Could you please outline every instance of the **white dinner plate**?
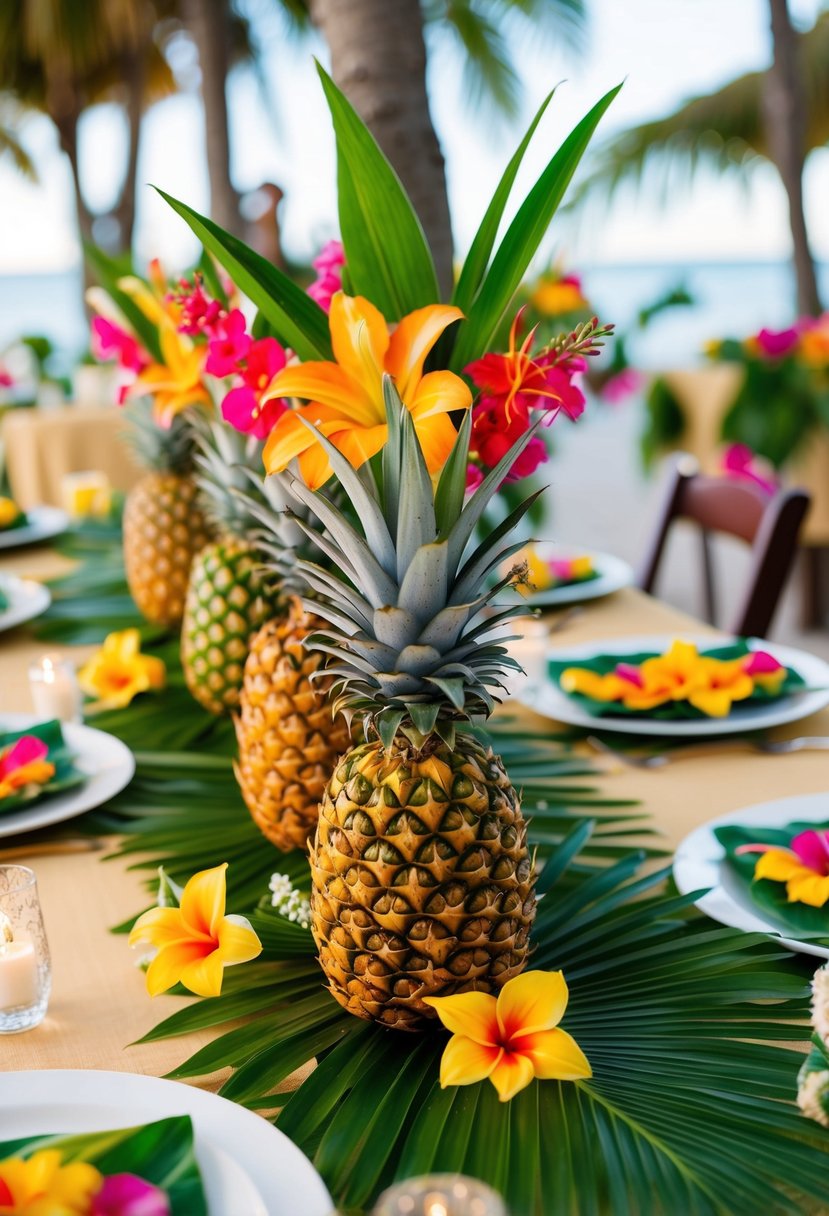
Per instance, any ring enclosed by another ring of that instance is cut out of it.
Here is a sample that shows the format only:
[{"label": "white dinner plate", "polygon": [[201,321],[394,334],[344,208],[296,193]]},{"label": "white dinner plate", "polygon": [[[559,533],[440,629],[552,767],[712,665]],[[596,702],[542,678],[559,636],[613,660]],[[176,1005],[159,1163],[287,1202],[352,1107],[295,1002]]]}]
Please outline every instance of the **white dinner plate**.
[{"label": "white dinner plate", "polygon": [[48,608],[51,602],[51,595],[46,587],[32,580],[27,580],[7,575],[0,575],[0,590],[9,603],[5,610],[0,609],[0,632],[6,631],[40,615]]},{"label": "white dinner plate", "polygon": [[[135,768],[134,756],[127,746],[114,736],[87,726],[63,723],[63,732],[66,743],[73,754],[73,763],[87,778],[83,784],[37,801],[31,807],[6,814],[0,813],[0,838],[68,820],[103,804],[124,788],[132,778]],[[29,714],[4,714],[0,715],[0,732],[17,731],[38,723],[41,719]]]},{"label": "white dinner plate", "polygon": [[49,506],[39,506],[26,511],[27,524],[19,527],[0,530],[0,549],[19,547],[42,541],[56,536],[67,530],[69,523],[69,516],[64,510]]},{"label": "white dinner plate", "polygon": [[[766,651],[784,665],[793,669],[804,679],[807,690],[753,705],[737,703],[727,717],[683,720],[660,720],[656,718],[591,715],[561,689],[549,676],[546,664],[512,694],[518,701],[543,715],[560,722],[597,731],[649,736],[682,737],[723,735],[761,730],[800,720],[824,708],[829,702],[829,663],[805,651],[757,639],[749,639],[749,649]],[[641,652],[664,653],[678,636],[704,650],[728,644],[733,639],[723,635],[691,636],[678,634],[611,638],[577,647],[550,647],[546,657],[575,665],[603,654],[627,655]]]},{"label": "white dinner plate", "polygon": [[725,851],[714,834],[715,829],[731,825],[761,828],[785,827],[789,823],[803,821],[819,823],[829,822],[829,791],[822,793],[788,797],[730,812],[703,825],[687,836],[678,847],[673,864],[674,879],[681,894],[703,889],[708,892],[695,903],[699,909],[722,924],[751,932],[769,933],[788,948],[824,959],[829,959],[829,948],[811,942],[782,937],[779,928],[761,916],[760,911],[749,901],[725,862]]},{"label": "white dinner plate", "polygon": [[634,571],[628,563],[613,555],[565,545],[543,542],[533,546],[538,555],[545,561],[589,557],[597,577],[583,581],[546,589],[526,597],[526,602],[535,607],[553,608],[606,596],[634,584]]},{"label": "white dinner plate", "polygon": [[142,1075],[90,1070],[36,1070],[4,1073],[0,1087],[0,1141],[44,1133],[76,1133],[129,1127],[173,1116],[189,1114],[194,1124],[196,1157],[202,1171],[210,1216],[329,1216],[334,1206],[320,1177],[300,1150],[281,1132],[263,1118],[219,1096],[185,1084]]}]

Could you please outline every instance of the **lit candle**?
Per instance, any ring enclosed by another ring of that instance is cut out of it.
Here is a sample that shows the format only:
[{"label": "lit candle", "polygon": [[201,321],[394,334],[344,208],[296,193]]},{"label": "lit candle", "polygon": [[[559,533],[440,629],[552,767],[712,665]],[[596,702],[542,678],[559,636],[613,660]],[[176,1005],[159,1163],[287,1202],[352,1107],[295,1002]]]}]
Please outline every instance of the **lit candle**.
[{"label": "lit candle", "polygon": [[37,1004],[40,998],[40,988],[36,952],[32,942],[20,940],[0,943],[0,1011],[7,1012],[20,1008],[26,1008]]},{"label": "lit candle", "polygon": [[500,1196],[491,1188],[478,1180],[455,1174],[439,1174],[409,1179],[390,1188],[382,1194],[372,1216],[507,1216],[506,1208]]},{"label": "lit candle", "polygon": [[35,713],[44,720],[58,719],[64,722],[80,722],[82,718],[82,697],[74,667],[70,662],[46,656],[30,666],[29,673],[30,687]]}]

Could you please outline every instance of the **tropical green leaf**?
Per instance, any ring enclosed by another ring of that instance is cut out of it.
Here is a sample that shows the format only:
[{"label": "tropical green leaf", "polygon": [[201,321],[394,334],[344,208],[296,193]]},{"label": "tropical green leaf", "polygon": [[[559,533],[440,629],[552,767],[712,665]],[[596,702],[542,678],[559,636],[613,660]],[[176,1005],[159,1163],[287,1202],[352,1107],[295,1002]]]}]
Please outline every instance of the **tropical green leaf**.
[{"label": "tropical green leaf", "polygon": [[366,126],[323,68],[317,65],[336,132],[338,199],[340,228],[352,290],[370,299],[389,321],[395,321],[411,311],[439,301],[439,291],[433,260],[419,221],[397,176]]},{"label": "tropical green leaf", "polygon": [[85,241],[83,248],[84,258],[92,274],[116,305],[143,346],[157,361],[162,359],[157,327],[147,318],[130,295],[123,291],[119,286],[119,280],[132,271],[130,267],[110,257],[95,245]]},{"label": "tropical green leaf", "polygon": [[620,84],[607,93],[580,122],[563,143],[528,194],[508,228],[495,254],[475,300],[460,326],[451,361],[451,367],[458,372],[487,350],[534,255],[550,224],[560,202],[599,121],[621,88]]},{"label": "tropical green leaf", "polygon": [[160,195],[185,221],[207,250],[214,255],[231,277],[234,283],[259,310],[285,345],[291,347],[302,360],[331,360],[332,354],[327,317],[319,305],[290,279],[264,258],[231,234],[187,205],[157,188]]}]

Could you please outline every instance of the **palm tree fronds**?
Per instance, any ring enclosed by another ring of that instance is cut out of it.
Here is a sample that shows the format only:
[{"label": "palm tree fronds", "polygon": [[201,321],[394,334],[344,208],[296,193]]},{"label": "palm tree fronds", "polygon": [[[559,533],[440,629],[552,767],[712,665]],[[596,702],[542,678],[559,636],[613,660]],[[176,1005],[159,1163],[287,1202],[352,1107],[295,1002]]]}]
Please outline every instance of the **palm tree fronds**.
[{"label": "palm tree fronds", "polygon": [[9,126],[0,124],[0,159],[10,159],[17,171],[34,183],[38,180],[36,168],[33,161],[19,139],[15,131]]}]

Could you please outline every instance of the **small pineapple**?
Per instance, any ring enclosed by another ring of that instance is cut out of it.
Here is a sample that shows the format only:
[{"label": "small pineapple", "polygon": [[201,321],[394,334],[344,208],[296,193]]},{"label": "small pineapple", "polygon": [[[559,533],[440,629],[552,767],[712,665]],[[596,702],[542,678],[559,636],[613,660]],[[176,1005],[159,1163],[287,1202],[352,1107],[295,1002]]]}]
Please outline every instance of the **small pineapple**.
[{"label": "small pineapple", "polygon": [[136,606],[149,622],[165,625],[177,625],[182,618],[191,564],[194,557],[210,539],[210,529],[199,505],[196,485],[192,477],[192,441],[187,422],[179,415],[166,430],[154,420],[150,400],[141,400],[124,410],[130,424],[130,440],[140,460],[149,470],[127,495],[123,520],[123,542],[127,581]]},{"label": "small pineapple", "polygon": [[[237,708],[251,636],[278,612],[278,596],[262,569],[262,556],[251,537],[258,524],[251,511],[255,483],[247,472],[261,466],[261,446],[256,439],[248,439],[220,421],[196,420],[192,422],[198,447],[196,480],[204,509],[218,537],[195,557],[191,568],[182,627],[181,658],[187,686],[196,700],[212,713],[219,714]],[[260,484],[260,498],[267,502],[266,491]]]},{"label": "small pineapple", "polygon": [[498,757],[470,731],[470,718],[489,714],[507,671],[519,667],[500,644],[488,639],[494,626],[522,609],[511,607],[486,617],[484,610],[508,579],[488,590],[489,575],[520,546],[493,533],[468,553],[478,519],[529,435],[518,443],[464,505],[470,418],[468,414],[435,492],[410,418],[387,377],[385,387],[390,436],[383,457],[382,488],[376,497],[332,445],[319,436],[361,526],[357,530],[329,500],[285,473],[286,484],[326,527],[327,548],[335,562],[329,574],[307,561],[299,569],[317,597],[316,611],[329,622],[308,644],[332,656],[333,707],[362,721],[366,738],[340,759],[323,795],[318,828],[310,848],[312,929],[330,990],[339,1003],[355,1015],[404,1030],[421,1029],[434,1014],[423,998],[472,991],[494,992],[525,967],[535,909],[534,877],[519,800]]},{"label": "small pineapple", "polygon": [[320,799],[337,757],[349,747],[352,739],[343,716],[333,717],[326,693],[330,679],[313,683],[311,677],[321,668],[323,656],[302,646],[307,635],[324,624],[306,611],[294,596],[287,617],[278,617],[264,626],[251,641],[236,724],[239,753],[235,771],[245,803],[258,827],[271,842],[283,851],[304,847],[317,822]]}]

